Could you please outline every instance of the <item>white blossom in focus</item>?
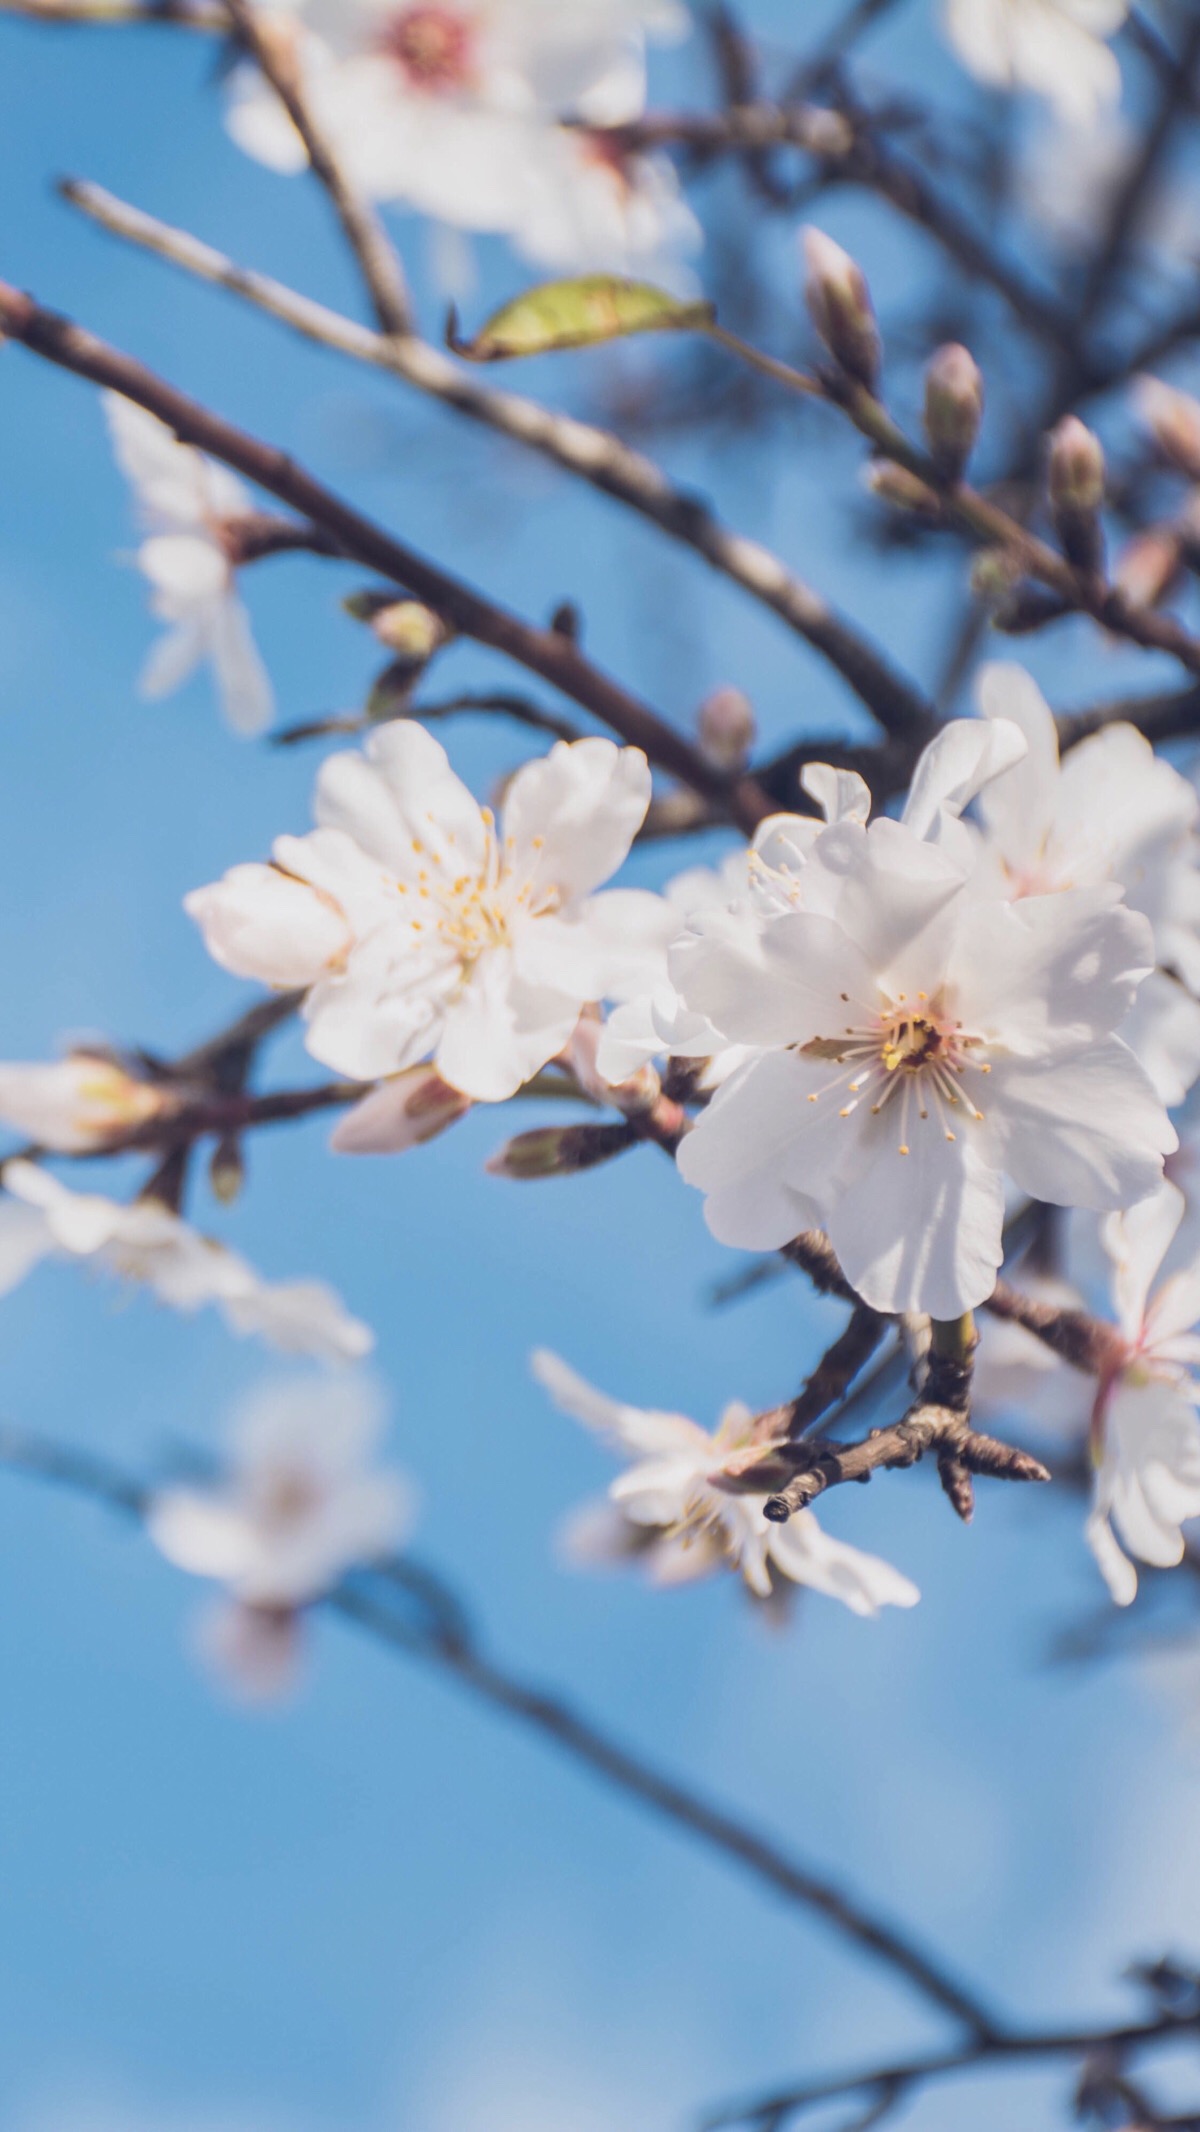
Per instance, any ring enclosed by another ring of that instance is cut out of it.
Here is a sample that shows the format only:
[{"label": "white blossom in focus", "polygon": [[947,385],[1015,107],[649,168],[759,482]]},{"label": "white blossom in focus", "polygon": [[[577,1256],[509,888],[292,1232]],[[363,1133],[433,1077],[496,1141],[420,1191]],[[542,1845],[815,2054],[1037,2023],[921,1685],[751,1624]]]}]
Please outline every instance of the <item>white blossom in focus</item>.
[{"label": "white blossom in focus", "polygon": [[772,1573],[839,1599],[858,1615],[874,1615],[884,1605],[913,1606],[920,1596],[915,1586],[887,1563],[826,1535],[812,1510],[797,1511],[784,1525],[770,1522],[762,1514],[767,1495],[736,1494],[721,1486],[722,1476],[740,1471],[752,1436],[753,1415],[742,1403],[730,1403],[712,1435],[683,1415],[633,1408],[596,1391],[555,1355],[540,1349],[531,1358],[532,1371],[559,1409],[593,1429],[630,1462],[608,1491],[610,1504],[633,1537],[622,1548],[619,1527],[613,1535],[614,1551],[643,1555],[656,1582],[685,1582],[723,1566],[735,1568],[758,1599],[772,1597]]},{"label": "white blossom in focus", "polygon": [[410,1490],[401,1477],[372,1467],[384,1420],[379,1396],[371,1382],[347,1375],[334,1379],[267,1386],[246,1405],[237,1423],[228,1478],[215,1486],[167,1488],[154,1499],[146,1520],[152,1541],[175,1566],[224,1585],[232,1603],[205,1623],[206,1654],[244,1691],[267,1696],[290,1684],[297,1656],[296,1613],[331,1590],[350,1569],[376,1560],[402,1543],[411,1525],[413,1506]]},{"label": "white blossom in focus", "polygon": [[1027,89],[1048,99],[1066,122],[1084,126],[1120,99],[1121,81],[1118,63],[1106,41],[1117,33],[1129,13],[1129,0],[944,0],[945,20],[951,43],[968,69],[987,84],[1006,89]]},{"label": "white blossom in focus", "polygon": [[796,876],[796,908],[780,910],[771,900],[752,934],[740,918],[697,917],[670,954],[672,980],[685,1004],[756,1054],[727,1081],[679,1147],[680,1173],[706,1193],[708,1226],[725,1243],[774,1250],[808,1226],[826,1227],[849,1280],[874,1308],[954,1318],[989,1296],[1001,1261],[1005,1176],[1039,1200],[1104,1210],[1131,1204],[1154,1189],[1177,1137],[1145,1074],[1116,1033],[1154,956],[1147,920],[1122,908],[1113,884],[1008,902],[984,895],[973,875],[974,836],[957,817],[990,776],[1011,765],[1023,746],[1013,725],[963,721],[945,729],[917,767],[903,821],[842,819],[818,830]]},{"label": "white blossom in focus", "polygon": [[242,1257],[200,1234],[161,1202],[147,1197],[125,1204],[97,1195],[75,1192],[35,1164],[14,1158],[3,1166],[4,1195],[0,1199],[0,1295],[9,1294],[42,1259],[56,1257],[92,1262],[121,1279],[147,1287],[162,1302],[187,1314],[214,1304],[235,1332],[262,1337],[281,1351],[341,1362],[359,1359],[375,1344],[369,1328],[351,1316],[333,1290],[320,1281],[268,1283]]},{"label": "white blossom in focus", "polygon": [[[635,159],[617,185],[597,183],[599,155],[557,121],[573,118],[602,128],[634,119],[644,107],[646,37],[682,35],[688,18],[674,0],[302,0],[274,12],[273,33],[291,40],[311,109],[354,182],[373,199],[403,202],[452,226],[507,234],[537,259],[566,267],[628,269],[680,240],[693,246],[697,227],[678,195],[672,171],[657,159]],[[305,151],[280,102],[252,68],[240,67],[232,76],[227,124],[240,147],[281,172],[304,168]]]},{"label": "white blossom in focus", "polygon": [[232,473],[197,450],[179,443],[166,424],[115,392],[102,394],[117,462],[132,487],[139,517],[148,531],[136,558],[150,585],[152,613],[168,627],[151,650],[140,676],[141,692],[152,699],[173,693],[202,662],[210,663],[227,722],[235,732],[251,738],[269,726],[274,708],[270,681],[251,634],[248,617],[238,595],[228,529],[254,510],[247,491]]},{"label": "white blossom in focus", "polygon": [[111,1058],[77,1050],[64,1059],[50,1063],[0,1062],[0,1121],[51,1151],[76,1154],[91,1151],[165,1113],[175,1100],[167,1087],[134,1077]]},{"label": "white blossom in focus", "polygon": [[1200,1074],[1200,1004],[1192,994],[1200,985],[1200,841],[1195,832],[1200,803],[1194,788],[1130,724],[1111,724],[1073,748],[1060,764],[1055,718],[1030,675],[1018,665],[1005,662],[987,666],[980,675],[979,698],[985,716],[1018,724],[1029,746],[1025,757],[981,792],[979,810],[985,834],[984,865],[998,891],[1018,899],[1117,881],[1130,908],[1143,913],[1152,925],[1158,967],[1142,984],[1122,1036],[1144,1065],[1164,1103],[1177,1105]]},{"label": "white blossom in focus", "polygon": [[636,890],[593,893],[623,863],[650,800],[650,772],[643,753],[599,738],[556,744],[547,756],[525,764],[508,785],[499,826],[455,776],[440,745],[417,723],[397,720],[373,733],[363,754],[344,753],[327,760],[316,783],[316,831],[276,841],[273,866],[245,865],[186,899],[212,953],[227,969],[275,985],[308,988],[304,1010],[309,1051],[337,1071],[370,1082],[432,1058],[444,1083],[477,1101],[503,1101],[564,1048],[586,1001],[622,996],[626,972],[639,965],[642,932],[657,923],[657,898]]}]

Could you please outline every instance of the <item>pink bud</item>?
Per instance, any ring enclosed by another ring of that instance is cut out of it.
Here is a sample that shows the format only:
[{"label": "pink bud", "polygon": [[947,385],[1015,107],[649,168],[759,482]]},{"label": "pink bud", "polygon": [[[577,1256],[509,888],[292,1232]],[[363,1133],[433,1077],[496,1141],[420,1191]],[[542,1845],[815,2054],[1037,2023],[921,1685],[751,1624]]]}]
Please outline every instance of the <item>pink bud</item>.
[{"label": "pink bud", "polygon": [[382,1082],[351,1109],[338,1125],[329,1143],[334,1152],[358,1155],[399,1153],[432,1140],[459,1120],[471,1107],[470,1099],[444,1082],[432,1065],[420,1065]]},{"label": "pink bud", "polygon": [[716,689],[702,702],[697,715],[697,729],[700,746],[707,759],[717,767],[731,773],[741,770],[748,761],[756,739],[757,728],[752,706],[747,696],[737,687],[726,685]]},{"label": "pink bud", "polygon": [[866,278],[855,260],[822,231],[810,225],[801,232],[806,268],[805,296],[813,325],[837,363],[850,376],[873,392],[878,379],[882,357],[882,344]]},{"label": "pink bud", "polygon": [[924,415],[926,433],[934,462],[945,479],[956,482],[962,476],[976,442],[982,422],[984,399],[983,378],[970,350],[958,343],[947,344],[936,351],[926,369]]},{"label": "pink bud", "polygon": [[1163,458],[1172,466],[1194,480],[1200,480],[1200,403],[1189,395],[1149,375],[1136,380],[1134,388],[1134,406],[1139,421],[1149,433]]}]

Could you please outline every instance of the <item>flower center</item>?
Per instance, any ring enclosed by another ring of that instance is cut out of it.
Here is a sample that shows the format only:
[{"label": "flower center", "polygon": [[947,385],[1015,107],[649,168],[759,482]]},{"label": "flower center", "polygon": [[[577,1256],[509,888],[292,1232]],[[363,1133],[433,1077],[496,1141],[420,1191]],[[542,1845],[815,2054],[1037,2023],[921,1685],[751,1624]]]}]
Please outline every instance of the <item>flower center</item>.
[{"label": "flower center", "polygon": [[[466,974],[487,951],[511,945],[514,924],[522,919],[546,916],[561,907],[561,892],[556,885],[541,882],[531,875],[520,879],[511,866],[511,838],[504,849],[497,838],[491,809],[481,809],[487,843],[482,864],[457,872],[453,834],[439,833],[431,818],[429,840],[413,839],[412,850],[418,864],[415,880],[395,883],[417,948],[436,943],[449,950]],[[536,856],[544,843],[543,837],[530,839]]]},{"label": "flower center", "polygon": [[424,93],[444,96],[464,87],[470,81],[473,39],[471,22],[452,5],[418,4],[403,8],[384,28],[381,40],[383,51],[400,65],[411,88]]},{"label": "flower center", "polygon": [[957,1140],[956,1128],[963,1120],[981,1122],[984,1115],[963,1083],[968,1071],[988,1074],[989,1064],[972,1057],[984,1040],[964,1032],[962,1022],[953,1017],[943,993],[918,993],[912,1002],[901,993],[894,1001],[882,995],[878,1013],[834,1037],[818,1037],[799,1047],[801,1056],[830,1062],[846,1070],[832,1078],[826,1089],[808,1095],[811,1104],[836,1093],[842,1096],[837,1117],[848,1120],[866,1103],[871,1116],[878,1116],[890,1105],[899,1102],[900,1154],[910,1154],[909,1124],[935,1122],[948,1142]]}]

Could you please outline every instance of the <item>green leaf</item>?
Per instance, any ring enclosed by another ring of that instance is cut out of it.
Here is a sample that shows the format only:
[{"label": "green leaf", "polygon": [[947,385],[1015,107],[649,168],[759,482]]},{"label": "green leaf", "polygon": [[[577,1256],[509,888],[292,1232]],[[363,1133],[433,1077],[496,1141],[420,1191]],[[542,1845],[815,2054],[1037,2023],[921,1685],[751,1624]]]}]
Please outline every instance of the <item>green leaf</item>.
[{"label": "green leaf", "polygon": [[678,299],[649,284],[607,275],[594,275],[538,285],[495,312],[473,340],[463,341],[458,336],[456,315],[452,310],[447,325],[447,343],[454,353],[468,361],[484,363],[589,346],[645,332],[703,330],[716,316],[710,303]]}]

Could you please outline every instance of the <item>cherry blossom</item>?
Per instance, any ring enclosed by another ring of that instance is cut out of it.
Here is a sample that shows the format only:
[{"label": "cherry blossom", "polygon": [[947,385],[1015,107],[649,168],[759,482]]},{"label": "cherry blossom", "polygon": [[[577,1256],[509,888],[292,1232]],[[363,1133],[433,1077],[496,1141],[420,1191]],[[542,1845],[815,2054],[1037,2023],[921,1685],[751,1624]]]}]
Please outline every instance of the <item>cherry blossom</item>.
[{"label": "cherry blossom", "polygon": [[945,0],[945,18],[949,37],[963,63],[984,82],[1005,89],[1028,89],[1048,99],[1067,122],[1084,125],[1120,99],[1121,81],[1117,60],[1106,42],[1120,29],[1129,11],[1129,0]]},{"label": "cherry blossom", "polygon": [[79,1050],[53,1063],[0,1062],[0,1120],[55,1153],[84,1153],[100,1147],[169,1111],[176,1100],[167,1086],[133,1076],[115,1060],[103,1054]]},{"label": "cherry blossom", "polygon": [[1105,1210],[1131,1204],[1155,1188],[1176,1136],[1145,1074],[1116,1032],[1154,958],[1147,920],[1120,907],[1112,884],[1007,902],[983,894],[972,873],[973,835],[957,817],[985,782],[1014,761],[1013,726],[945,728],[916,771],[903,821],[843,819],[819,830],[802,859],[795,909],[768,908],[754,932],[720,914],[695,918],[670,955],[671,978],[685,1004],[756,1054],[727,1081],[679,1148],[680,1172],[707,1193],[707,1222],[720,1240],[753,1249],[777,1248],[808,1226],[826,1226],[850,1281],[874,1308],[953,1318],[987,1298],[1001,1260],[1005,1176],[1041,1200]]},{"label": "cherry blossom", "polygon": [[771,1524],[762,1513],[767,1497],[734,1493],[722,1485],[723,1476],[737,1474],[753,1437],[753,1415],[743,1403],[730,1403],[713,1434],[682,1415],[632,1407],[596,1391],[554,1354],[540,1349],[531,1358],[532,1371],[559,1409],[594,1430],[631,1463],[609,1489],[609,1504],[616,1515],[602,1526],[589,1514],[586,1537],[593,1543],[600,1536],[603,1553],[644,1558],[656,1583],[686,1582],[726,1565],[738,1571],[756,1598],[770,1599],[778,1576],[842,1600],[855,1614],[875,1615],[883,1605],[913,1606],[920,1596],[914,1584],[885,1562],[830,1537],[809,1509],[793,1514],[786,1524]]},{"label": "cherry blossom", "polygon": [[370,1329],[350,1315],[332,1289],[320,1281],[269,1283],[238,1255],[198,1232],[160,1201],[144,1197],[127,1205],[98,1195],[75,1192],[32,1162],[14,1158],[3,1165],[4,1198],[0,1199],[0,1295],[10,1293],[40,1261],[51,1256],[93,1262],[122,1279],[146,1286],[160,1301],[187,1314],[213,1303],[235,1333],[260,1336],[282,1351],[342,1362],[361,1358],[375,1343]]},{"label": "cherry blossom", "polygon": [[152,648],[139,678],[142,695],[155,699],[175,692],[202,662],[210,662],[226,720],[234,731],[248,738],[261,733],[271,722],[274,700],[269,677],[254,643],[247,616],[236,590],[234,527],[254,510],[249,494],[232,472],[177,440],[166,424],[114,392],[102,394],[117,462],[133,488],[138,514],[148,531],[136,558],[151,587],[151,612],[169,628]]},{"label": "cherry blossom", "polygon": [[[637,117],[645,104],[645,38],[682,34],[688,18],[673,0],[313,0],[275,13],[275,33],[292,39],[310,107],[354,181],[373,198],[398,201],[465,230],[505,232],[545,263],[629,270],[681,242],[691,249],[699,232],[665,158],[634,158],[618,168],[600,142],[555,123],[567,118],[607,127]],[[228,127],[244,151],[286,173],[304,168],[305,150],[280,103],[254,70],[242,67],[232,77]]]},{"label": "cherry blossom", "polygon": [[383,1427],[382,1405],[374,1384],[353,1375],[320,1381],[275,1384],[262,1388],[243,1409],[236,1426],[228,1478],[217,1486],[164,1489],[153,1501],[147,1519],[151,1539],[176,1567],[223,1584],[232,1602],[207,1625],[207,1651],[236,1684],[253,1693],[271,1693],[288,1684],[296,1660],[296,1612],[329,1592],[351,1568],[374,1561],[400,1544],[412,1524],[412,1493],[399,1475],[373,1470],[372,1461]]},{"label": "cherry blossom", "polygon": [[547,756],[525,764],[509,784],[499,826],[455,776],[440,745],[418,724],[398,720],[372,735],[363,754],[343,753],[325,762],[317,782],[314,833],[277,840],[271,866],[245,865],[186,899],[213,956],[229,970],[276,985],[304,987],[308,1048],[323,1063],[363,1081],[381,1079],[431,1057],[444,1083],[477,1101],[503,1101],[563,1049],[587,1000],[621,996],[630,974],[641,966],[641,934],[658,923],[656,898],[637,890],[592,893],[622,864],[649,803],[651,774],[642,753],[599,738],[557,744]]},{"label": "cherry blossom", "polygon": [[1054,716],[1030,675],[1016,664],[996,663],[980,674],[980,704],[986,716],[1019,725],[1029,750],[1017,765],[990,782],[978,801],[986,838],[984,858],[999,891],[1016,898],[1117,881],[1130,908],[1143,912],[1152,925],[1159,968],[1144,981],[1122,1034],[1148,1071],[1164,1103],[1177,1104],[1200,1073],[1200,1006],[1191,992],[1200,985],[1200,844],[1194,831],[1200,806],[1195,789],[1129,724],[1112,724],[1072,749],[1061,764]]}]

